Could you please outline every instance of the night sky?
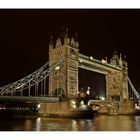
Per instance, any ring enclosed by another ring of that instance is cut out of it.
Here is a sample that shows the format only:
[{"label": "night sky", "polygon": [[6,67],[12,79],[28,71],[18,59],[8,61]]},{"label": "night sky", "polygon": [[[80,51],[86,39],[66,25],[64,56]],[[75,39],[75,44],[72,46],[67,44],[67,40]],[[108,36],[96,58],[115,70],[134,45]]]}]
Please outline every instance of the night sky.
[{"label": "night sky", "polygon": [[[56,9],[44,10],[3,10],[1,8],[0,13],[0,85],[4,85],[14,81],[18,80],[31,73],[43,65],[44,63],[48,61],[48,45],[52,34],[55,38],[59,37],[63,26],[68,27],[70,36],[73,36],[76,31],[78,34],[78,38],[80,45],[80,53],[90,56],[92,56],[97,59],[101,59],[106,57],[106,55],[109,59],[112,55],[114,50],[116,50],[124,56],[125,56],[128,63],[129,76],[138,91],[140,90],[140,24],[140,10],[120,10],[82,9],[77,10],[75,9],[66,9],[60,10]],[[98,92],[102,92],[105,85],[102,83],[105,83],[104,79],[104,75],[92,73],[80,69],[80,86],[84,86],[91,85],[92,82],[95,93],[98,88]]]}]

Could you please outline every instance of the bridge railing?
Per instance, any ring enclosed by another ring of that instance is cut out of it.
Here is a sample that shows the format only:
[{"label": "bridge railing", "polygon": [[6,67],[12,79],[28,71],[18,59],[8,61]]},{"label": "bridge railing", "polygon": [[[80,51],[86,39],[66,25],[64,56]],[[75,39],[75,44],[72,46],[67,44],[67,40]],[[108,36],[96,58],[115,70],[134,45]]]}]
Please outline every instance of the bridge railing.
[{"label": "bridge railing", "polygon": [[15,103],[19,103],[20,101],[20,103],[24,102],[25,104],[25,102],[30,103],[43,103],[47,102],[48,103],[59,102],[60,100],[60,98],[58,97],[53,97],[47,96],[43,97],[37,96],[39,97],[35,97],[29,96],[31,97],[23,96],[0,96],[0,103],[12,103],[10,102]]}]

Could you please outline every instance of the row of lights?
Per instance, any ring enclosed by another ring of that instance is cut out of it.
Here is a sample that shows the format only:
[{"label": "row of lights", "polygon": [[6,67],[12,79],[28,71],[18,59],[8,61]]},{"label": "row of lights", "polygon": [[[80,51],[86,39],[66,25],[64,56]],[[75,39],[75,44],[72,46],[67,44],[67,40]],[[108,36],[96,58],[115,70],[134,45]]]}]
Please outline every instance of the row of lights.
[{"label": "row of lights", "polygon": [[[107,62],[107,60],[103,59],[100,61],[104,64],[108,63]],[[93,57],[92,56],[88,57],[92,60],[93,60]],[[80,59],[79,61],[82,63],[83,61]]]}]

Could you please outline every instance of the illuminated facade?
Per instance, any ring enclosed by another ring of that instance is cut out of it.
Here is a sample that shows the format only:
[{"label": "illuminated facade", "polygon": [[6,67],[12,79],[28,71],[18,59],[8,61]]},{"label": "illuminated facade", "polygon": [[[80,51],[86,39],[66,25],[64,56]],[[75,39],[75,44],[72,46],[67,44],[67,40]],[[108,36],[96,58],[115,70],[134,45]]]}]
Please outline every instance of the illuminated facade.
[{"label": "illuminated facade", "polygon": [[61,33],[61,37],[57,39],[55,45],[54,45],[52,40],[50,41],[49,48],[49,65],[50,67],[55,63],[61,60],[65,61],[64,62],[62,66],[57,68],[56,69],[53,74],[50,74],[49,79],[49,95],[58,96],[69,98],[76,98],[78,95],[78,67],[79,49],[79,44],[76,39],[76,36],[74,39],[73,37],[69,38],[68,33],[68,31],[64,31]]},{"label": "illuminated facade", "polygon": [[63,66],[56,68],[56,69],[49,77],[49,95],[56,96],[60,96],[68,98],[76,98],[78,94],[78,68],[80,68],[93,71],[99,73],[105,74],[106,80],[106,96],[108,101],[118,100],[118,101],[126,99],[128,99],[128,74],[127,63],[123,60],[122,59],[121,54],[119,57],[116,52],[114,53],[112,58],[111,59],[109,64],[106,60],[102,61],[94,59],[93,57],[89,57],[82,54],[79,54],[79,44],[76,39],[72,37],[73,38],[69,39],[68,32],[66,31],[62,32],[61,36],[62,37],[57,39],[55,44],[55,46],[51,38],[51,40],[49,46],[49,65],[50,67],[55,63],[61,60],[61,59],[65,59],[64,60]]}]

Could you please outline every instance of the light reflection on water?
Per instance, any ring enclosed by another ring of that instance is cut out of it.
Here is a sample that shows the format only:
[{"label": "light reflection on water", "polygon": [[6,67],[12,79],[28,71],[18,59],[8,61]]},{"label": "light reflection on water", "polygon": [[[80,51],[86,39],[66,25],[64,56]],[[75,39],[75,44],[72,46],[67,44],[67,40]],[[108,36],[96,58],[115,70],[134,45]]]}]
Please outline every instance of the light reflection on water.
[{"label": "light reflection on water", "polygon": [[92,119],[67,119],[61,118],[63,119],[57,118],[27,118],[15,118],[17,119],[10,118],[12,119],[7,118],[3,119],[1,117],[0,122],[0,130],[3,131],[27,131],[140,131],[140,116],[122,116],[117,116],[98,115],[100,116],[96,116]]}]

